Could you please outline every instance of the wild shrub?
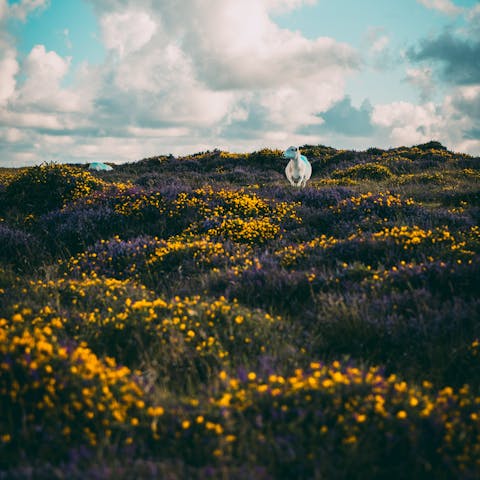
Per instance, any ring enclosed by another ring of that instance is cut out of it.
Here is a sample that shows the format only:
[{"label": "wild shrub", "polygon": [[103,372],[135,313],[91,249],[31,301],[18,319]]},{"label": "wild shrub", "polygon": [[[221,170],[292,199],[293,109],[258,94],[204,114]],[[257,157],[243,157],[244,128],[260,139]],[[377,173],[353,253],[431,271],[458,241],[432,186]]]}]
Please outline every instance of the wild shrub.
[{"label": "wild shrub", "polygon": [[26,452],[29,457],[43,457],[61,459],[67,447],[74,445],[86,445],[95,446],[113,436],[127,438],[129,428],[137,424],[144,405],[144,392],[128,368],[118,366],[113,358],[100,359],[83,343],[78,344],[59,340],[59,333],[62,329],[62,321],[44,310],[42,322],[37,316],[37,325],[32,325],[33,318],[28,311],[18,312],[9,319],[0,319],[0,407],[3,413],[0,419],[0,467],[20,461],[20,452]]},{"label": "wild shrub", "polygon": [[[237,459],[246,459],[256,465],[263,465],[274,478],[372,478],[372,464],[378,479],[393,474],[398,478],[403,478],[406,471],[415,478],[426,478],[432,474],[435,478],[464,477],[475,474],[480,453],[476,439],[479,432],[475,395],[466,387],[455,390],[450,387],[435,390],[427,380],[418,385],[407,382],[397,375],[389,375],[377,367],[362,367],[349,362],[324,363],[312,361],[308,368],[283,373],[273,372],[265,374],[253,371],[230,377],[223,372],[219,375],[224,385],[214,397],[209,409],[201,413],[203,421],[197,422],[200,411],[194,410],[184,421],[183,441],[206,445],[218,459],[224,459],[229,463]],[[207,431],[217,432],[216,438]]]},{"label": "wild shrub", "polygon": [[20,229],[11,227],[4,222],[0,222],[0,262],[10,265],[18,269],[23,269],[37,265],[42,261],[45,260],[43,248],[36,237]]},{"label": "wild shrub", "polygon": [[356,180],[368,180],[379,181],[391,178],[393,174],[387,166],[375,163],[366,163],[362,164],[359,164],[343,170],[336,170],[330,175],[334,178],[350,178]]},{"label": "wild shrub", "polygon": [[5,192],[5,200],[9,206],[17,209],[25,213],[39,214],[61,208],[71,201],[83,197],[90,195],[93,191],[101,189],[104,183],[99,179],[89,172],[80,168],[51,163],[30,168],[22,172],[7,185]]}]

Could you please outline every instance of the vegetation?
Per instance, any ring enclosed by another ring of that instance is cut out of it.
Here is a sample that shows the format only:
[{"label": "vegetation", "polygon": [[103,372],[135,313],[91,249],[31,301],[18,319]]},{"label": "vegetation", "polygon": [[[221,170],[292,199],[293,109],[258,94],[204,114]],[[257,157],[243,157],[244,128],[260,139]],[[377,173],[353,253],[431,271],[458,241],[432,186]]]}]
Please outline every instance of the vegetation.
[{"label": "vegetation", "polygon": [[472,479],[480,477],[480,255],[479,159],[449,151],[436,141],[409,148],[358,152],[308,145],[301,148],[313,165],[313,178],[304,190],[287,185],[281,152],[273,149],[243,155],[213,150],[181,158],[162,156],[117,166],[112,172],[89,172],[85,167],[50,164],[18,170],[0,169],[0,478],[166,478],[271,479],[311,478]]}]

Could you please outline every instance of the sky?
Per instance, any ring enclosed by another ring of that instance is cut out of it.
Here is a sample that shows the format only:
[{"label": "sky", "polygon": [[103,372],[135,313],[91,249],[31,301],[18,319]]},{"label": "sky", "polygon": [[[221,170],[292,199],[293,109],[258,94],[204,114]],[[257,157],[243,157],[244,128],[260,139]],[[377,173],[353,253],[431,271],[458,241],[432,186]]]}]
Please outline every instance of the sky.
[{"label": "sky", "polygon": [[0,166],[26,166],[50,161],[84,163],[99,161],[122,163],[162,154],[182,155],[216,148],[233,152],[249,152],[267,147],[285,149],[290,145],[319,144],[348,149],[387,148],[438,140],[452,150],[480,156],[480,0],[0,0]]}]

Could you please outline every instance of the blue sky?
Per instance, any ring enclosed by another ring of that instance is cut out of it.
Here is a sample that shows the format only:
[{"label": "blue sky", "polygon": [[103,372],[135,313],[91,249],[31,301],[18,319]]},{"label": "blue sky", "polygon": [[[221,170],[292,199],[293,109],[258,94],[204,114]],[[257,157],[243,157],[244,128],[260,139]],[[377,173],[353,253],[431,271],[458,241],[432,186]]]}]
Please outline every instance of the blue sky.
[{"label": "blue sky", "polygon": [[234,151],[250,151],[264,147],[285,148],[291,144],[320,143],[340,148],[393,147],[437,139],[454,150],[480,155],[480,3],[475,0],[209,0],[201,3],[191,0],[0,0],[0,165],[29,165],[44,161],[87,162],[95,160],[122,162],[165,153],[181,154],[216,148]]},{"label": "blue sky", "polygon": [[[101,62],[105,56],[105,51],[101,42],[99,25],[91,4],[81,0],[51,0],[48,7],[42,8],[32,14],[26,22],[19,20],[10,22],[8,26],[11,34],[15,41],[21,56],[26,56],[36,44],[44,44],[47,50],[53,50],[61,56],[72,56],[73,66],[84,61],[95,63]],[[10,0],[9,4],[20,3],[20,0],[14,1]]]}]

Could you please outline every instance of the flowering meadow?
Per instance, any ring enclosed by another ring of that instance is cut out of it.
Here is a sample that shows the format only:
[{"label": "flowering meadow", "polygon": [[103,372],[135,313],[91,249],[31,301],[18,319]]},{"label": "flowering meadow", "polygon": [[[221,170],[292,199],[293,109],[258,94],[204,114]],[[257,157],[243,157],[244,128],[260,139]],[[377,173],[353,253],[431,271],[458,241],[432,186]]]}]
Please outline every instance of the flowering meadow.
[{"label": "flowering meadow", "polygon": [[285,179],[282,152],[272,149],[241,155],[214,150],[180,158],[161,156],[117,166],[110,172],[92,172],[82,165],[45,164],[25,169],[0,169],[0,479],[331,479],[480,479],[480,159],[449,151],[436,141],[421,145],[388,150],[344,151],[322,146],[302,146],[314,169],[306,189],[292,188]]}]

